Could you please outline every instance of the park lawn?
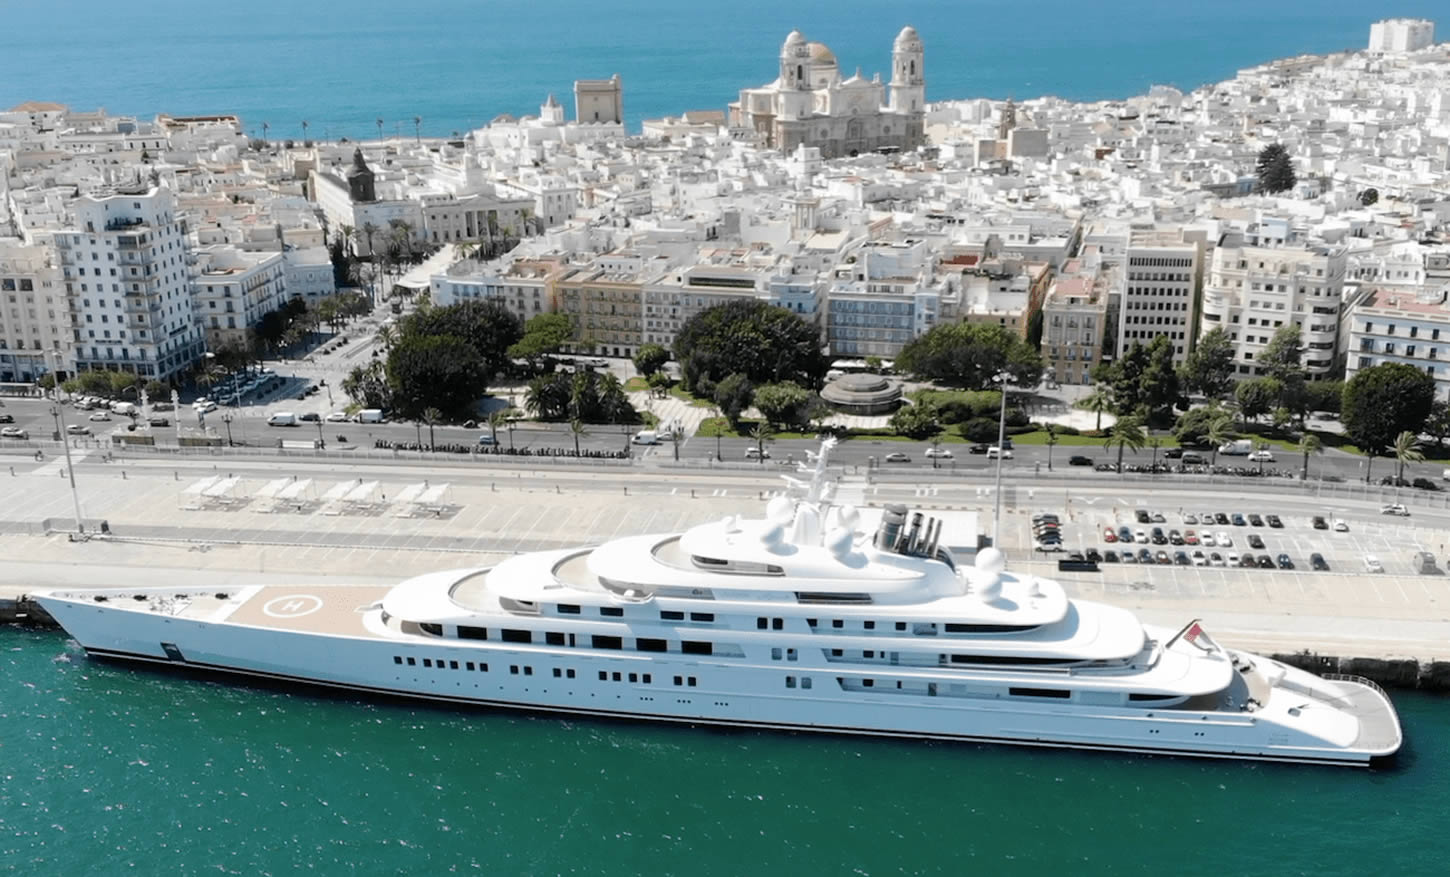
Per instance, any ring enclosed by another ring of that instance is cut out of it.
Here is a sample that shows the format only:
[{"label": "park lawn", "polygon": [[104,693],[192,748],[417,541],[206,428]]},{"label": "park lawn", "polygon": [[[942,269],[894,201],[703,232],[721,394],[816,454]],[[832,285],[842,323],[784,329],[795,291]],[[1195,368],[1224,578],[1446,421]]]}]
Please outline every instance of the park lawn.
[{"label": "park lawn", "polygon": [[637,376],[629,378],[624,385],[625,392],[647,392],[650,388],[646,379]]},{"label": "park lawn", "polygon": [[714,407],[713,402],[700,399],[687,392],[678,384],[673,384],[669,390],[669,394],[675,398],[688,403],[691,407],[706,408]]},{"label": "park lawn", "polygon": [[[1057,433],[1057,446],[1078,447],[1090,446],[1095,447],[1102,447],[1108,436],[1076,435]],[[1035,430],[1028,432],[1008,435],[1014,443],[1026,445],[1045,445],[1047,434],[1044,430]],[[1167,441],[1176,445],[1176,441],[1169,437]],[[1170,446],[1165,442],[1165,447]]]}]

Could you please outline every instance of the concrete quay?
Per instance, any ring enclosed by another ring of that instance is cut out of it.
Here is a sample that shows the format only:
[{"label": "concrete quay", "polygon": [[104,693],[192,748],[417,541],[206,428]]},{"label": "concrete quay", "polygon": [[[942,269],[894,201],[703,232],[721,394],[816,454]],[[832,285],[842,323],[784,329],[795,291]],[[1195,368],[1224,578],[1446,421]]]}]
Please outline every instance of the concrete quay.
[{"label": "concrete quay", "polygon": [[[109,535],[71,542],[73,507],[62,461],[17,463],[15,475],[0,480],[0,614],[27,611],[24,594],[47,587],[286,583],[310,586],[392,582],[431,569],[488,564],[516,552],[594,543],[625,534],[675,531],[732,513],[758,514],[761,500],[782,488],[773,471],[713,472],[663,467],[646,471],[583,467],[436,467],[403,462],[365,467],[339,462],[273,458],[230,462],[232,473],[205,459],[125,459],[107,464],[90,455],[75,464],[86,520],[107,522]],[[1414,574],[1409,559],[1412,550],[1430,550],[1443,562],[1447,511],[1413,506],[1411,518],[1380,516],[1374,503],[1283,492],[1252,493],[1253,484],[1220,493],[1168,486],[1153,490],[1101,480],[1005,490],[1002,544],[1012,568],[1058,578],[1074,596],[1131,608],[1147,622],[1175,628],[1196,617],[1221,641],[1324,671],[1357,673],[1387,684],[1450,688],[1450,576]],[[1229,531],[1236,551],[1244,551],[1249,532],[1260,534],[1269,553],[1290,553],[1295,570],[1105,564],[1099,573],[1058,573],[1054,557],[1032,556],[1028,523],[1034,511],[1053,510],[1062,515],[1066,549],[1105,548],[1103,529],[1133,522],[1139,506],[1165,514],[1164,528],[1186,529],[1178,509],[1281,514],[1286,526],[1278,530],[1212,525],[1211,531]],[[989,483],[875,482],[851,475],[842,482],[841,499],[868,505],[898,502],[965,524],[975,517],[990,532],[994,497]],[[256,498],[262,485],[292,479],[314,482],[300,508]],[[423,481],[448,484],[444,500],[427,509],[398,502],[401,493]],[[322,494],[360,479],[378,484],[358,502],[323,501]],[[187,492],[200,482],[235,475],[237,484],[217,497]],[[1317,531],[1308,525],[1315,513],[1346,519],[1349,532]],[[1382,558],[1386,574],[1360,573],[1365,552]],[[1309,552],[1327,557],[1331,572],[1309,571]],[[948,544],[970,544],[970,534],[948,534]]]}]

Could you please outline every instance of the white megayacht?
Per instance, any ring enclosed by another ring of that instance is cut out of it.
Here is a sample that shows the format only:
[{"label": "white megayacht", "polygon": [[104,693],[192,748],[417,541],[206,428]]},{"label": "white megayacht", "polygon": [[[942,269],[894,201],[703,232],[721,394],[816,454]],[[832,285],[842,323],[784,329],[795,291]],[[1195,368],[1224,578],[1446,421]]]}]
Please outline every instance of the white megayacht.
[{"label": "white megayacht", "polygon": [[185,589],[51,591],[33,596],[91,655],[461,703],[689,723],[1340,764],[1362,764],[1395,753],[1403,739],[1395,709],[1383,692],[1367,680],[1320,677],[1215,643],[1196,621],[1176,632],[1144,626],[1127,610],[1069,598],[1056,581],[1005,571],[1001,551],[988,547],[965,567],[940,543],[941,521],[889,505],[871,527],[857,508],[831,502],[827,440],[786,496],[770,499],[764,519],[727,518],[676,534],[637,535],[590,547],[523,554],[491,567],[427,573],[392,587]]}]

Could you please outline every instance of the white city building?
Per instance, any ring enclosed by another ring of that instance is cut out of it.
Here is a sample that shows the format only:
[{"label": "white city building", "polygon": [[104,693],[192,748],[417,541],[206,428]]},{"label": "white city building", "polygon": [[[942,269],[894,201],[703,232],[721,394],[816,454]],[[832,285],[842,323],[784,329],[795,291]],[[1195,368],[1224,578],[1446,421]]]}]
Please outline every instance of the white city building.
[{"label": "white city building", "polygon": [[63,278],[71,307],[76,369],[119,370],[162,381],[188,368],[201,357],[205,344],[193,308],[188,264],[189,250],[184,223],[175,215],[174,196],[169,188],[161,186],[117,190],[115,194],[83,196],[74,206],[74,225],[55,234]]},{"label": "white city building", "polygon": [[1185,239],[1181,231],[1134,229],[1130,234],[1124,259],[1125,270],[1118,319],[1116,352],[1119,359],[1136,343],[1147,346],[1160,336],[1167,336],[1174,346],[1174,363],[1182,363],[1193,345],[1192,329],[1194,313],[1202,278],[1203,247],[1199,241]]},{"label": "white city building", "polygon": [[282,253],[245,251],[229,246],[215,246],[197,251],[193,305],[203,326],[209,349],[214,351],[225,346],[250,348],[251,332],[266,313],[281,308],[288,298],[286,287],[286,268]]},{"label": "white city building", "polygon": [[1202,334],[1219,327],[1226,330],[1234,347],[1235,374],[1241,378],[1264,374],[1255,361],[1278,328],[1290,323],[1300,325],[1304,367],[1311,378],[1327,376],[1335,362],[1342,291],[1346,273],[1346,250],[1343,246],[1288,243],[1282,246],[1250,246],[1241,231],[1225,233],[1214,252],[1210,275],[1204,286]]},{"label": "white city building", "polygon": [[826,341],[833,356],[877,356],[893,360],[905,345],[934,326],[941,316],[944,281],[935,277],[935,256],[924,239],[908,239],[901,241],[868,241],[858,249],[854,260],[838,268],[827,292]]},{"label": "white city building", "polygon": [[[14,238],[0,239],[0,383],[32,381],[57,368],[66,372],[72,357],[72,337],[69,308],[54,250],[49,246],[27,245]],[[59,364],[52,356],[55,350],[60,350]]]},{"label": "white city building", "polygon": [[285,281],[288,297],[301,296],[310,307],[315,307],[321,299],[336,293],[335,276],[329,252],[324,246],[288,248],[284,253]]},{"label": "white city building", "polygon": [[1424,288],[1419,291],[1374,289],[1354,309],[1347,321],[1350,327],[1346,360],[1346,381],[1361,370],[1386,363],[1408,364],[1429,374],[1436,382],[1436,399],[1450,400],[1450,301],[1450,287]]},{"label": "white city building", "polygon": [[1431,20],[1419,19],[1398,18],[1378,21],[1371,25],[1368,50],[1373,53],[1404,53],[1418,51],[1434,44],[1434,24]]}]

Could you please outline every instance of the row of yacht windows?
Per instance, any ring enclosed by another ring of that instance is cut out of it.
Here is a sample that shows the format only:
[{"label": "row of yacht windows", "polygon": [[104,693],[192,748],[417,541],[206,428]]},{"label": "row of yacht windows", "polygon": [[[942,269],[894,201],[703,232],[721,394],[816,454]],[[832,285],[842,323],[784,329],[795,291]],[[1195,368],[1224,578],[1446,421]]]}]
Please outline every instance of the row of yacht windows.
[{"label": "row of yacht windows", "polygon": [[[896,632],[909,631],[915,635],[935,635],[940,631],[950,634],[1018,633],[1034,629],[1036,625],[1014,625],[951,623],[944,624],[896,621],[892,623]],[[660,610],[659,617],[661,621],[686,621],[702,623],[714,623],[717,619],[715,613]],[[784,629],[784,619],[779,617],[756,617],[756,629],[780,631]],[[530,642],[530,631],[500,629],[500,639],[511,642]],[[458,637],[468,639],[488,639],[486,628],[459,626]],[[625,616],[622,607],[604,606],[599,608],[600,617],[616,618]],[[583,612],[578,604],[557,604],[557,612],[561,615],[579,615]],[[436,636],[443,636],[442,625],[424,623],[419,625],[424,632]],[[861,630],[877,630],[877,620],[866,619],[859,622]],[[828,619],[831,629],[846,629],[847,619]],[[806,618],[806,623],[811,630],[815,630],[823,623],[817,618]],[[553,639],[563,634],[546,634],[546,643],[556,644]],[[858,622],[852,621],[853,628]]]},{"label": "row of yacht windows", "polygon": [[[427,658],[420,659],[410,656],[393,655],[394,665],[419,666],[420,661],[423,668],[439,670],[464,670],[468,672],[489,672],[489,664],[482,662],[464,661]],[[652,674],[602,670],[597,672],[599,681],[629,682],[639,684],[653,684]],[[534,676],[534,668],[530,665],[509,665],[509,675]],[[551,672],[554,678],[576,679],[576,669],[553,667]],[[697,676],[673,676],[674,686],[697,687]]]}]

